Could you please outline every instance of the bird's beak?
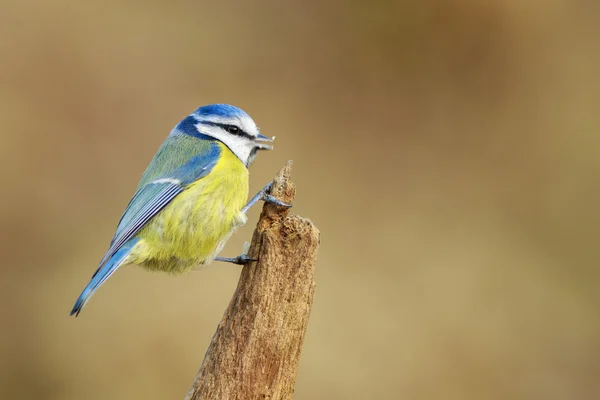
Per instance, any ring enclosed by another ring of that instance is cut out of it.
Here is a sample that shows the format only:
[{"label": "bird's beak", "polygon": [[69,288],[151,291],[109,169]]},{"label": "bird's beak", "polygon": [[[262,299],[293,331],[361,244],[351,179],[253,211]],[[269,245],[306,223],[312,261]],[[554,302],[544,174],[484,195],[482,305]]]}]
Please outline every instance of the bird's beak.
[{"label": "bird's beak", "polygon": [[274,147],[270,144],[273,142],[274,137],[270,138],[261,134],[258,134],[255,140],[256,146],[258,149],[265,150],[272,150],[273,148]]}]

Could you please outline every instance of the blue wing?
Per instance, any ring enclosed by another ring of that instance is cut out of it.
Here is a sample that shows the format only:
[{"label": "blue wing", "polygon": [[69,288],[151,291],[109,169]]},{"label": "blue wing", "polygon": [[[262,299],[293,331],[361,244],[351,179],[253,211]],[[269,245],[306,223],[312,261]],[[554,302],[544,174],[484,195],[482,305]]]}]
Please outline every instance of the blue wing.
[{"label": "blue wing", "polygon": [[[181,149],[176,146],[163,145],[146,171],[138,188],[121,219],[109,249],[100,263],[99,269],[126,243],[138,233],[145,225],[178,195],[185,190],[187,186],[209,174],[219,160],[220,154],[220,148],[215,142],[203,141],[196,150],[200,150],[200,154],[196,154],[189,158],[183,165],[173,168],[166,167],[161,161],[174,162],[173,155],[181,159]],[[156,174],[157,169],[161,174]]]}]

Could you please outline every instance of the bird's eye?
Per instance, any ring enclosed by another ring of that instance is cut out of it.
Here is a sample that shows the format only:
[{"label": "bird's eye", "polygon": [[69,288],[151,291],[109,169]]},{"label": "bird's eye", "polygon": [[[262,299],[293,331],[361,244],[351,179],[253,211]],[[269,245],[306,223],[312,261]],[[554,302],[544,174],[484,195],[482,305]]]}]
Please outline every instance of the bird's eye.
[{"label": "bird's eye", "polygon": [[227,131],[232,134],[238,134],[239,132],[239,128],[236,126],[231,125],[227,127]]}]

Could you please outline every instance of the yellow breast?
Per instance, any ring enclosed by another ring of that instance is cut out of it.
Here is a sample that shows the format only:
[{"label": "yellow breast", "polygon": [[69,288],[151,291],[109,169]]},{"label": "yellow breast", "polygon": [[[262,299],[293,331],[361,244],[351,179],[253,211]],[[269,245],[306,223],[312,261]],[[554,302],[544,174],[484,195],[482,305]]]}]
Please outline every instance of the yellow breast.
[{"label": "yellow breast", "polygon": [[172,273],[179,273],[187,271],[197,265],[211,262],[237,227],[246,223],[246,216],[240,212],[248,197],[248,169],[224,144],[220,143],[221,154],[218,162],[209,174],[190,185],[144,227],[138,235],[141,239],[132,252],[132,263],[140,264],[149,269],[166,271]]}]

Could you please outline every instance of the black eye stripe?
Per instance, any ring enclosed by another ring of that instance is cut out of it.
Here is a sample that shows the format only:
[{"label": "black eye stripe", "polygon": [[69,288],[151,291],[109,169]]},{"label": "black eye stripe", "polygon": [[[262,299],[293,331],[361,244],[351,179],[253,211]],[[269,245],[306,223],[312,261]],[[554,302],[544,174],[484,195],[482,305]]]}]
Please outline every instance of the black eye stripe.
[{"label": "black eye stripe", "polygon": [[230,125],[225,129],[230,133],[235,134],[239,133],[240,129],[236,126]]},{"label": "black eye stripe", "polygon": [[[220,127],[232,135],[244,137],[250,139],[255,139],[255,137],[249,134],[243,130],[239,127],[235,125],[220,123],[209,121],[199,121],[203,124]],[[231,130],[235,131],[236,128],[238,132],[231,132],[233,131]]]}]

